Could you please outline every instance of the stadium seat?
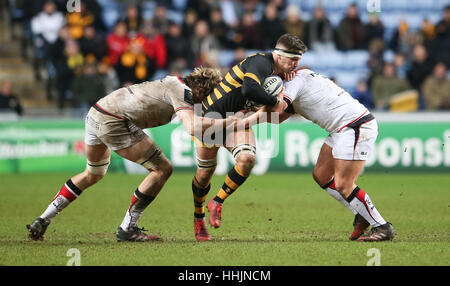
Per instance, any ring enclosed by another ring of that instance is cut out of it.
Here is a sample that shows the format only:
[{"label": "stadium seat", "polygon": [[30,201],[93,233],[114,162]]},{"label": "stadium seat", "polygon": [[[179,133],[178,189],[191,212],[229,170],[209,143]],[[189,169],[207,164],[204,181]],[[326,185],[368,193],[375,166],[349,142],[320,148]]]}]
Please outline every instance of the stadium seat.
[{"label": "stadium seat", "polygon": [[417,91],[415,90],[409,90],[404,92],[403,92],[393,95],[390,100],[389,105],[389,110],[392,112],[410,112],[417,111],[419,108],[419,95]]},{"label": "stadium seat", "polygon": [[156,6],[155,2],[151,1],[146,1],[142,3],[141,6],[142,11],[141,11],[143,19],[150,19],[153,17]]},{"label": "stadium seat", "polygon": [[224,50],[219,52],[218,59],[219,65],[223,67],[227,67],[231,64],[234,59],[234,51],[232,50]]},{"label": "stadium seat", "polygon": [[365,50],[354,50],[352,51],[347,51],[344,56],[345,58],[343,61],[348,68],[357,68],[366,67],[369,56],[368,52]]},{"label": "stadium seat", "polygon": [[166,70],[162,70],[160,69],[156,71],[154,75],[153,75],[151,80],[158,80],[162,78],[163,78],[168,75],[168,71]]}]

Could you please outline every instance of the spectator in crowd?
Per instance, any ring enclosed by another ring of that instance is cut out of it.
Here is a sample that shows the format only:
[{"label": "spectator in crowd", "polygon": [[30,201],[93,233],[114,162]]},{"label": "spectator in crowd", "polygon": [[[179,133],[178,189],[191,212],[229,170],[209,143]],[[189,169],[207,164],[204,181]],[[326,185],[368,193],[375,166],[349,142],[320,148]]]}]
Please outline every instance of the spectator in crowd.
[{"label": "spectator in crowd", "polygon": [[212,6],[215,1],[213,0],[187,0],[186,7],[188,9],[194,10],[197,11],[197,15],[199,20],[209,21],[211,11],[212,10]]},{"label": "spectator in crowd", "polygon": [[444,9],[443,19],[438,22],[436,26],[436,36],[440,38],[444,38],[449,41],[450,41],[450,5],[447,5]]},{"label": "spectator in crowd", "polygon": [[184,17],[184,21],[182,25],[182,35],[188,39],[189,39],[194,35],[195,25],[198,20],[198,16],[196,11],[191,9],[187,9],[185,12]]},{"label": "spectator in crowd", "polygon": [[429,42],[433,40],[435,36],[435,27],[428,19],[424,18],[422,22],[418,32],[422,39],[421,40],[425,46],[427,46]]},{"label": "spectator in crowd", "polygon": [[141,15],[139,7],[136,5],[130,5],[127,7],[126,16],[124,22],[126,23],[128,34],[129,37],[132,38],[136,37],[136,36],[141,29],[143,24],[143,19]]},{"label": "spectator in crowd", "polygon": [[69,24],[71,37],[77,40],[83,37],[84,30],[87,26],[91,25],[95,25],[94,20],[95,22],[95,17],[93,13],[86,9],[86,5],[84,2],[80,2],[80,12],[72,12],[67,14],[67,23]]},{"label": "spectator in crowd", "polygon": [[410,66],[409,67],[409,62],[406,61],[404,55],[400,53],[396,53],[394,56],[394,58],[393,62],[396,68],[397,74],[400,78],[405,79],[406,79],[407,71],[409,70]]},{"label": "spectator in crowd", "polygon": [[119,20],[114,27],[113,32],[108,35],[106,40],[107,50],[108,55],[110,64],[114,66],[116,65],[121,55],[127,50],[130,40],[128,36],[127,27],[125,22]]},{"label": "spectator in crowd", "polygon": [[72,85],[72,92],[73,98],[72,103],[72,107],[80,109],[82,118],[86,115],[90,107],[95,104],[98,100],[106,95],[104,83],[101,77],[98,73],[96,62],[88,64],[85,64],[81,73],[75,76]]},{"label": "spectator in crowd", "polygon": [[368,82],[369,86],[371,86],[373,78],[378,75],[382,74],[384,65],[384,42],[380,39],[374,39],[370,42],[368,51],[369,55],[369,59],[368,60],[367,65],[369,69],[369,75]]},{"label": "spectator in crowd", "polygon": [[234,1],[235,0],[221,0],[220,3],[220,7],[223,15],[223,19],[226,24],[230,30],[231,32],[238,27],[239,23],[239,19],[240,17],[238,16],[242,3]]},{"label": "spectator in crowd", "polygon": [[222,13],[221,9],[217,7],[211,10],[210,19],[209,18],[210,28],[211,32],[219,42],[222,48],[232,48],[231,44],[228,37],[228,28],[224,21],[222,17]]},{"label": "spectator in crowd", "polygon": [[34,64],[34,70],[37,81],[41,79],[40,69],[41,65],[45,66],[49,57],[49,53],[48,51],[58,38],[59,31],[64,24],[64,15],[56,9],[56,4],[52,1],[48,1],[44,4],[42,12],[31,19],[31,30],[33,34],[35,51],[34,55],[35,59]]},{"label": "spectator in crowd", "polygon": [[104,37],[98,34],[96,30],[93,26],[86,26],[82,38],[79,39],[79,43],[82,54],[86,57],[86,56],[91,55],[95,57],[97,61],[101,61],[106,54],[106,43]]},{"label": "spectator in crowd", "polygon": [[433,60],[428,56],[427,51],[423,45],[416,45],[413,49],[413,59],[410,70],[407,73],[407,78],[409,82],[412,87],[420,92],[422,84],[427,76],[431,74],[433,70],[434,64]]},{"label": "spectator in crowd", "polygon": [[434,66],[433,73],[426,78],[423,84],[422,89],[426,107],[426,109],[431,110],[450,110],[450,79],[446,77],[447,69],[444,63],[440,62]]},{"label": "spectator in crowd", "polygon": [[325,11],[322,6],[318,6],[314,8],[313,17],[307,24],[305,33],[306,43],[312,50],[320,52],[321,51],[326,51],[335,49],[334,40],[334,30],[329,19],[325,16]]},{"label": "spectator in crowd", "polygon": [[266,5],[264,15],[260,23],[260,31],[263,31],[262,35],[262,44],[261,49],[265,51],[272,49],[275,45],[278,38],[285,33],[284,27],[279,17],[277,8],[274,4],[270,3]]},{"label": "spectator in crowd", "polygon": [[192,54],[194,61],[194,66],[198,67],[199,66],[206,65],[209,59],[209,55],[213,52],[215,52],[221,48],[219,43],[217,39],[213,35],[209,33],[209,27],[207,22],[203,20],[199,20],[195,26],[195,35],[191,38],[190,43]]},{"label": "spectator in crowd", "polygon": [[167,8],[166,4],[158,3],[155,9],[155,12],[152,20],[153,22],[153,26],[156,31],[161,34],[166,34],[170,23],[169,19],[167,15]]},{"label": "spectator in crowd", "polygon": [[[90,12],[88,13],[93,16],[93,21],[92,25],[93,25],[98,34],[102,34],[104,37],[107,30],[104,21],[103,23],[102,12],[102,6],[100,5],[98,0],[84,0],[80,1],[82,6],[81,7],[82,13],[84,9],[85,10]],[[57,0],[62,3],[61,4],[61,9],[63,9],[63,11],[66,11],[68,2],[67,0]]]},{"label": "spectator in crowd", "polygon": [[410,89],[410,87],[407,81],[398,77],[396,73],[395,67],[393,63],[386,63],[383,69],[383,74],[377,76],[373,79],[372,88],[372,95],[376,110],[377,109],[387,109],[389,106],[389,101],[392,96],[403,91]]},{"label": "spectator in crowd", "polygon": [[65,105],[66,101],[72,100],[72,92],[71,88],[73,79],[75,75],[81,72],[85,62],[85,60],[79,48],[77,41],[73,39],[68,39],[65,43],[64,53],[63,57],[59,58],[55,65],[57,75],[56,80],[56,85],[58,92],[58,101],[57,105],[59,110],[62,111]]},{"label": "spectator in crowd", "polygon": [[28,49],[29,47],[33,47],[33,35],[31,27],[31,22],[32,18],[39,14],[42,10],[42,6],[43,7],[46,0],[36,0],[32,1],[27,1],[25,4],[25,1],[16,2],[17,8],[21,10],[23,14],[21,19],[22,23],[21,27],[22,31],[20,39],[21,55],[25,60],[29,60]]},{"label": "spectator in crowd", "polygon": [[301,18],[301,12],[299,6],[293,5],[291,5],[287,7],[286,12],[286,16],[284,20],[283,21],[283,25],[286,32],[290,34],[295,35],[304,40],[305,40],[305,30],[306,22],[304,22]]},{"label": "spectator in crowd", "polygon": [[369,16],[369,21],[365,26],[365,30],[364,35],[365,33],[366,38],[364,42],[368,45],[370,45],[370,42],[373,40],[383,41],[384,39],[384,27],[382,23],[379,18],[377,13],[371,13]]},{"label": "spectator in crowd", "polygon": [[243,16],[234,36],[234,44],[237,46],[242,46],[248,50],[255,49],[261,49],[262,41],[260,27],[255,20],[253,12],[247,11]]},{"label": "spectator in crowd", "polygon": [[188,56],[186,56],[190,54],[190,48],[189,43],[182,33],[182,29],[181,25],[174,22],[172,22],[169,26],[168,32],[165,36],[165,40],[167,51],[167,66],[170,67],[172,63],[176,62],[180,59],[185,59],[188,67],[193,67],[193,63],[190,62]]},{"label": "spectator in crowd", "polygon": [[101,78],[103,85],[105,89],[105,94],[108,94],[114,91],[120,87],[120,83],[119,79],[115,70],[109,63],[108,59],[104,58],[98,65],[97,67],[98,69],[98,73]]},{"label": "spectator in crowd", "polygon": [[430,52],[435,58],[437,61],[441,61],[445,63],[448,68],[450,65],[450,53],[447,51],[450,51],[450,4],[444,8],[444,12],[443,19],[438,22],[435,27],[435,36],[434,40],[430,42],[428,48]]},{"label": "spectator in crowd", "polygon": [[357,84],[357,86],[355,90],[351,93],[352,97],[359,101],[363,105],[370,110],[374,108],[375,107],[373,102],[372,95],[368,87],[366,80],[362,79],[360,79]]},{"label": "spectator in crowd", "polygon": [[167,50],[164,35],[160,33],[153,26],[153,22],[148,20],[149,21],[145,21],[141,30],[137,37],[143,40],[143,48],[144,52],[149,59],[155,62],[158,69],[165,69],[167,62]]},{"label": "spectator in crowd", "polygon": [[342,50],[349,50],[360,49],[364,48],[365,43],[364,42],[365,35],[364,34],[364,26],[358,15],[358,8],[356,4],[351,4],[347,9],[346,15],[340,22],[337,28],[337,33],[338,47]]},{"label": "spectator in crowd", "polygon": [[58,38],[53,45],[49,45],[48,52],[49,57],[47,64],[49,73],[50,72],[47,84],[46,89],[47,100],[52,101],[54,100],[54,89],[57,88],[58,83],[57,82],[59,76],[58,73],[61,72],[59,69],[61,67],[61,63],[65,61],[65,49],[67,41],[72,40],[69,29],[68,25],[64,25],[59,32]]},{"label": "spectator in crowd", "polygon": [[12,85],[11,81],[7,80],[6,80],[1,83],[0,97],[0,112],[7,111],[12,111],[16,113],[17,115],[22,116],[23,114],[23,109],[21,104],[17,96],[12,93]]},{"label": "spectator in crowd", "polygon": [[131,41],[126,52],[121,56],[116,66],[116,70],[121,84],[121,86],[128,86],[134,84],[143,82],[151,79],[156,70],[156,63],[152,60],[147,57],[143,50],[144,42],[141,38],[136,38]]},{"label": "spectator in crowd", "polygon": [[412,61],[412,47],[421,42],[421,39],[418,33],[416,33],[410,29],[409,25],[405,19],[400,19],[400,23],[391,40],[389,44],[389,48],[393,50],[394,52],[404,54],[406,61]]}]

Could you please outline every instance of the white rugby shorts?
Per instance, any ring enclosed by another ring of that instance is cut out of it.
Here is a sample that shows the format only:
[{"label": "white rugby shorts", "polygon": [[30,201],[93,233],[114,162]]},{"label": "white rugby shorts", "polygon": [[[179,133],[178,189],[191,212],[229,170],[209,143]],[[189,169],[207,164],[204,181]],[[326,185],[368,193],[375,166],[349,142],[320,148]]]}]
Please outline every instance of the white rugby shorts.
[{"label": "white rugby shorts", "polygon": [[369,121],[351,126],[344,127],[340,131],[329,134],[324,143],[332,148],[332,154],[334,159],[349,160],[367,160],[369,155],[373,148],[378,135],[378,127],[375,117]]},{"label": "white rugby shorts", "polygon": [[93,146],[103,143],[109,148],[114,151],[120,150],[135,145],[147,136],[141,129],[131,122],[105,114],[101,113],[92,107],[88,113],[85,120],[85,144]]}]

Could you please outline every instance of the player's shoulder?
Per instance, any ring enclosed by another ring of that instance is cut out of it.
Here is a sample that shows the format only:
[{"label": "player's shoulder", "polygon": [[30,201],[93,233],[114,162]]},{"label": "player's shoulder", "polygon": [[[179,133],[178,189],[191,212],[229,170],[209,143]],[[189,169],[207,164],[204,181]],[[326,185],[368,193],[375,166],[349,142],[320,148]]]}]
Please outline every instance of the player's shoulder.
[{"label": "player's shoulder", "polygon": [[161,83],[162,82],[169,84],[174,84],[178,86],[185,86],[187,89],[187,87],[183,81],[179,76],[174,76],[168,75],[161,79]]},{"label": "player's shoulder", "polygon": [[243,71],[252,71],[253,73],[257,73],[260,76],[264,77],[272,73],[273,65],[273,61],[272,54],[270,53],[258,53],[248,57],[243,61],[241,62],[240,67]]},{"label": "player's shoulder", "polygon": [[312,74],[310,73],[315,73],[312,70],[307,67],[301,67],[296,70],[295,71],[296,76],[301,77],[308,75]]},{"label": "player's shoulder", "polygon": [[266,63],[270,63],[273,61],[272,54],[273,53],[266,53],[261,52],[250,55],[245,60],[253,63],[257,62]]}]

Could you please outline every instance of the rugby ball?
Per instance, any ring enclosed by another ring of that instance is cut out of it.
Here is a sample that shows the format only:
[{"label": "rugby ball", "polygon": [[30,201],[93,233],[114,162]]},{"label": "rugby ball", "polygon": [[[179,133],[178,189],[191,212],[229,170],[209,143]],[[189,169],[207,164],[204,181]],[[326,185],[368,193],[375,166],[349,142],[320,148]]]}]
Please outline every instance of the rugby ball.
[{"label": "rugby ball", "polygon": [[263,84],[263,87],[266,92],[270,95],[272,96],[276,96],[282,91],[283,87],[283,80],[278,76],[274,75],[266,78]]}]

